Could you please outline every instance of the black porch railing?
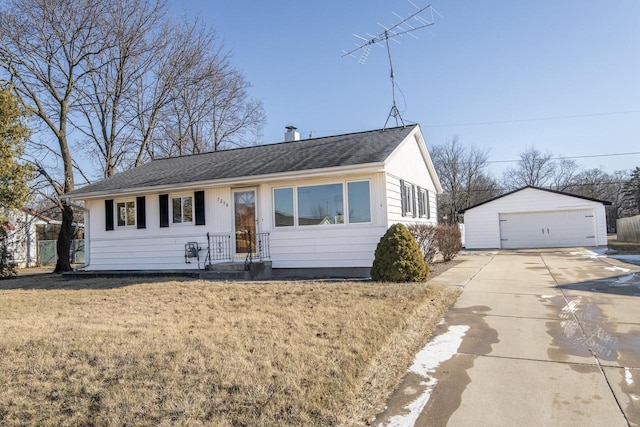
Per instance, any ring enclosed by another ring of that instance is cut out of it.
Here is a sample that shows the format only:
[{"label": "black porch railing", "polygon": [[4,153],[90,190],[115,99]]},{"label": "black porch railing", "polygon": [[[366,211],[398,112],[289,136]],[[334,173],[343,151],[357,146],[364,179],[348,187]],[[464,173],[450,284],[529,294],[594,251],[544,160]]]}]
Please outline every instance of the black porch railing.
[{"label": "black porch railing", "polygon": [[207,259],[208,263],[219,261],[232,261],[231,236],[229,235],[212,235],[207,232]]},{"label": "black porch railing", "polygon": [[[207,233],[207,252],[205,264],[209,264],[217,262],[228,261],[233,261],[234,257],[231,235],[220,235]],[[270,254],[269,233],[256,233],[254,236],[247,232],[247,242],[246,249],[236,255],[246,254],[245,263],[250,263],[254,260],[261,260],[270,259]]]}]

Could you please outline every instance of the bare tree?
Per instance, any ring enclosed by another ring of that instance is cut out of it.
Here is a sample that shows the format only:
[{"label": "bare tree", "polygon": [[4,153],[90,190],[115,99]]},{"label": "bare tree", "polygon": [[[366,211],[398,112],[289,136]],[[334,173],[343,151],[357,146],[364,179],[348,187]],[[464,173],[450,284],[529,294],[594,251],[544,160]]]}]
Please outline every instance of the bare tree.
[{"label": "bare tree", "polygon": [[161,136],[154,139],[155,149],[165,155],[177,154],[182,155],[242,146],[251,145],[259,138],[266,119],[262,102],[249,97],[247,89],[251,86],[245,77],[231,66],[226,55],[217,55],[201,66],[207,72],[201,72],[195,79],[193,85],[179,87],[159,122],[164,130]]},{"label": "bare tree", "polygon": [[103,177],[110,177],[119,169],[130,165],[123,165],[132,157],[131,152],[137,152],[140,144],[134,125],[136,121],[136,105],[134,95],[139,86],[139,81],[152,71],[158,61],[159,53],[166,45],[162,41],[163,36],[158,30],[158,25],[165,18],[165,2],[150,2],[146,0],[122,0],[108,2],[104,21],[106,34],[109,30],[114,40],[107,48],[91,59],[95,65],[88,74],[86,84],[81,87],[81,102],[77,105],[80,113],[75,125],[91,143],[87,148],[88,153],[94,164],[102,169]]},{"label": "bare tree", "polygon": [[432,159],[442,185],[444,192],[438,199],[438,213],[440,221],[453,224],[458,222],[458,211],[495,196],[499,191],[496,182],[487,172],[489,150],[482,150],[472,146],[465,146],[461,144],[457,135],[442,144],[432,147],[431,153]]},{"label": "bare tree", "polygon": [[520,159],[516,167],[506,169],[503,174],[503,179],[505,187],[511,190],[526,186],[534,186],[541,187],[550,185],[554,178],[556,171],[556,165],[550,152],[543,153],[543,152],[534,147],[530,147],[520,153]]},{"label": "bare tree", "polygon": [[[73,230],[73,210],[65,196],[75,188],[74,171],[78,168],[74,162],[68,137],[72,110],[78,99],[78,86],[96,64],[91,60],[109,47],[109,37],[105,37],[101,18],[105,12],[105,2],[90,2],[79,0],[7,0],[0,11],[0,68],[12,83],[18,96],[22,99],[28,111],[41,122],[48,135],[40,134],[40,147],[44,152],[54,155],[62,164],[62,171],[45,167],[44,163],[36,160],[36,167],[54,189],[57,196],[57,202],[62,214],[62,225],[57,244],[58,259],[54,272],[62,272],[71,270],[69,252]],[[52,137],[57,142],[57,147],[47,145],[47,140]]]},{"label": "bare tree", "polygon": [[565,191],[570,187],[576,176],[579,173],[580,167],[576,161],[572,159],[561,158],[557,161],[551,183],[554,190],[561,191]]}]

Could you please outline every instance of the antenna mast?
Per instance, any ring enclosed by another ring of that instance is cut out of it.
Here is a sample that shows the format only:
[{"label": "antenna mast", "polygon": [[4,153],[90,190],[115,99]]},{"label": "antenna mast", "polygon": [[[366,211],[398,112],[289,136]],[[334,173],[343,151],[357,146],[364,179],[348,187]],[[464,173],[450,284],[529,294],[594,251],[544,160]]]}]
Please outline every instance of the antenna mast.
[{"label": "antenna mast", "polygon": [[[384,125],[385,130],[391,116],[395,119],[396,126],[399,126],[400,121],[404,127],[405,124],[397,107],[395,92],[395,75],[393,66],[389,39],[401,44],[396,38],[408,35],[417,39],[413,32],[434,25],[434,12],[441,16],[438,12],[434,10],[430,4],[421,8],[416,5],[410,0],[407,0],[418,10],[405,18],[395,13],[393,14],[402,20],[388,28],[379,23],[384,31],[376,35],[367,34],[368,38],[353,34],[353,36],[364,42],[360,44],[356,43],[356,47],[350,51],[343,51],[342,57],[347,56],[355,57],[354,53],[361,51],[359,61],[360,65],[365,63],[371,49],[372,45],[382,46],[381,41],[385,42],[389,62],[393,104]],[[427,11],[430,12],[430,21],[421,15]]]}]

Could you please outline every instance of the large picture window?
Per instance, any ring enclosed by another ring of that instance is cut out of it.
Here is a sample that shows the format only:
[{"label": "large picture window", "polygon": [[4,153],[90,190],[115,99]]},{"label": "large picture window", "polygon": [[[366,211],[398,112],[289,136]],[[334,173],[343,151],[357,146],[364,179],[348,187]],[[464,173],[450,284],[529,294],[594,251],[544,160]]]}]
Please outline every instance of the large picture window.
[{"label": "large picture window", "polygon": [[324,225],[344,223],[344,213],[343,188],[342,184],[328,184],[326,185],[306,186],[298,187],[297,195],[298,197],[298,223],[300,226],[307,225]]},{"label": "large picture window", "polygon": [[[322,225],[333,225],[349,223],[353,224],[362,223],[370,223],[372,217],[371,208],[370,181],[354,181],[352,182],[279,188],[273,189],[273,211],[275,227],[284,227]],[[347,194],[345,201],[345,190]]]},{"label": "large picture window", "polygon": [[120,227],[131,226],[135,226],[136,222],[135,223],[136,215],[136,210],[135,201],[123,201],[116,203],[117,221],[117,225]]},{"label": "large picture window", "polygon": [[369,181],[360,181],[358,182],[350,182],[347,184],[349,215],[349,223],[366,223],[371,222],[370,191],[369,184]]},{"label": "large picture window", "polygon": [[274,190],[274,202],[275,226],[277,227],[294,226],[294,211],[293,188],[279,188]]},{"label": "large picture window", "polygon": [[172,197],[172,220],[174,224],[183,223],[193,223],[193,200],[192,196],[183,196],[181,197]]}]

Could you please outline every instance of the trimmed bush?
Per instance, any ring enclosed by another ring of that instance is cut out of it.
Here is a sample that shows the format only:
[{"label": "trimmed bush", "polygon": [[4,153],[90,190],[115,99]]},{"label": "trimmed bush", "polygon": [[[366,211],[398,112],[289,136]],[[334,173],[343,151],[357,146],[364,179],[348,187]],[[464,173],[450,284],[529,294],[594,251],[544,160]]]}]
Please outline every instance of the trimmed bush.
[{"label": "trimmed bush", "polygon": [[418,223],[414,223],[407,226],[408,231],[412,234],[418,245],[423,255],[425,262],[431,263],[437,253],[437,227],[431,224]]},{"label": "trimmed bush", "polygon": [[458,225],[444,225],[442,224],[438,226],[437,233],[437,242],[438,250],[441,254],[445,262],[452,260],[460,251],[462,248],[461,234]]},{"label": "trimmed bush", "polygon": [[404,225],[400,224],[394,224],[387,231],[384,236],[380,239],[375,252],[375,257],[371,271],[372,280],[386,282],[412,282],[427,281],[429,273],[429,268],[425,261],[418,245],[413,237]]}]

